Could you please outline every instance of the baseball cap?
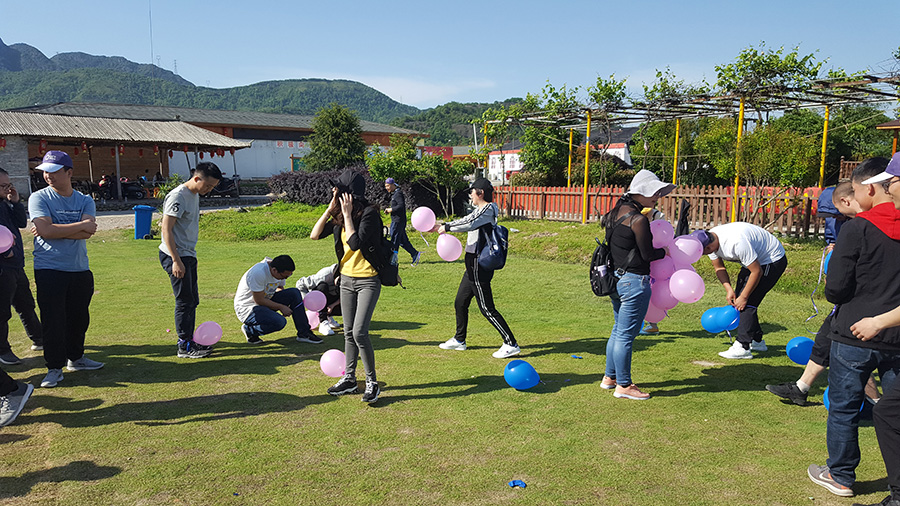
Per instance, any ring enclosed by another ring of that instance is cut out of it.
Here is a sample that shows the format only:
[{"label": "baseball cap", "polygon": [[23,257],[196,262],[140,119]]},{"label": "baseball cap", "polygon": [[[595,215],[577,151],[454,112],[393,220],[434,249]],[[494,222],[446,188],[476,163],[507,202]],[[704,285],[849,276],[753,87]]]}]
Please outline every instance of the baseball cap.
[{"label": "baseball cap", "polygon": [[39,170],[49,173],[52,173],[66,167],[70,168],[74,167],[72,161],[69,155],[62,151],[51,150],[46,153],[42,159],[42,163],[34,169]]},{"label": "baseball cap", "polygon": [[699,240],[704,248],[705,248],[712,242],[712,238],[706,230],[697,230],[689,234]]},{"label": "baseball cap", "polygon": [[396,184],[394,179],[392,177],[388,177],[385,181],[384,183],[387,184]]},{"label": "baseball cap", "polygon": [[634,176],[626,194],[637,194],[649,198],[656,196],[663,197],[675,189],[675,184],[662,182],[655,174],[648,170],[642,169]]},{"label": "baseball cap", "polygon": [[494,189],[490,181],[484,178],[477,178],[471,185],[468,189],[468,191],[475,189],[480,189],[488,193],[493,193]]},{"label": "baseball cap", "polygon": [[886,181],[895,176],[900,176],[900,152],[893,155],[884,172],[883,172],[861,182],[861,184],[874,184]]}]

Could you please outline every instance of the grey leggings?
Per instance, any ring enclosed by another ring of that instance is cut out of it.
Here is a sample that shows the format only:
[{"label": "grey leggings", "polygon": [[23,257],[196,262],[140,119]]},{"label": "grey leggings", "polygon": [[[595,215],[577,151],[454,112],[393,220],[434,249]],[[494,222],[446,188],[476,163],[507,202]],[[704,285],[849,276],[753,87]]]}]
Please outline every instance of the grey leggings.
[{"label": "grey leggings", "polygon": [[362,359],[367,381],[376,382],[376,376],[374,354],[368,332],[371,318],[381,291],[381,282],[378,276],[366,278],[357,278],[346,276],[341,276],[340,290],[341,308],[345,338],[345,374],[355,377],[355,373],[358,359]]}]

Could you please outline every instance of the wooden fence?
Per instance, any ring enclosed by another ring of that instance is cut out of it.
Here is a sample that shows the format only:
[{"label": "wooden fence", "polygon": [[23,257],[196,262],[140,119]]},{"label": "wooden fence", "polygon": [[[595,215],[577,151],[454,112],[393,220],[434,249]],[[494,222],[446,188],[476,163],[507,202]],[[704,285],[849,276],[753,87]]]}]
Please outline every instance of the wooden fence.
[{"label": "wooden fence", "polygon": [[[747,187],[741,186],[738,193],[737,219],[759,225],[772,231],[795,237],[819,236],[825,220],[816,216],[816,201],[821,190],[817,187],[805,188]],[[528,219],[540,219],[581,222],[583,196],[582,187],[497,187],[494,196],[494,200],[506,216]],[[660,200],[657,206],[673,224],[679,217],[680,202],[685,199],[690,205],[688,222],[691,229],[707,228],[730,222],[734,187],[714,186],[694,187],[679,187],[673,192]],[[588,220],[594,222],[601,215],[608,212],[625,191],[624,187],[588,187]]]}]

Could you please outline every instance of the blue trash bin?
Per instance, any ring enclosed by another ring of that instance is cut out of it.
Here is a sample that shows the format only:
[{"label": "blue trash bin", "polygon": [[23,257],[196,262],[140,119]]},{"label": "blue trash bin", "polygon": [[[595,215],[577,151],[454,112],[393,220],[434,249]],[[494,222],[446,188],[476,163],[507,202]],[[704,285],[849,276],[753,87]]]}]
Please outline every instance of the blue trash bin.
[{"label": "blue trash bin", "polygon": [[155,210],[155,207],[144,205],[137,205],[133,207],[135,214],[135,220],[134,231],[135,229],[134,239],[150,239],[152,215]]}]

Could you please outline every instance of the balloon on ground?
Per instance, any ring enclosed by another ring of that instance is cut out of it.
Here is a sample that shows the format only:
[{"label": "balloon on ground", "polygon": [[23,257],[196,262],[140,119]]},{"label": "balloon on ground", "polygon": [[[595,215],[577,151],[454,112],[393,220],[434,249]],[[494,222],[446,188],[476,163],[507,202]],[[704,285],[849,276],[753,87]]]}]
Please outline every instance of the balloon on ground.
[{"label": "balloon on ground", "polygon": [[411,217],[412,226],[418,231],[423,232],[429,232],[434,228],[435,222],[435,214],[429,207],[421,206],[414,210]]},{"label": "balloon on ground", "polygon": [[327,302],[325,294],[318,290],[311,290],[303,299],[303,303],[306,310],[313,311],[321,311],[325,306]]},{"label": "balloon on ground", "polygon": [[674,229],[668,221],[664,220],[655,220],[650,223],[650,228],[652,236],[652,246],[655,248],[661,248],[669,246],[672,242],[674,237]]},{"label": "balloon on ground", "polygon": [[538,374],[531,364],[521,359],[517,359],[508,363],[504,370],[504,378],[509,385],[518,390],[526,390],[533,387],[538,384],[540,380]]},{"label": "balloon on ground", "polygon": [[319,326],[320,322],[320,318],[319,317],[318,312],[314,311],[306,310],[306,316],[311,329]]},{"label": "balloon on ground", "polygon": [[15,239],[14,235],[8,228],[4,226],[0,226],[0,253],[3,253],[7,251],[13,246]]},{"label": "balloon on ground", "polygon": [[330,377],[340,377],[344,375],[345,371],[345,357],[344,353],[336,349],[331,349],[322,354],[320,361],[320,367],[323,373]]},{"label": "balloon on ground", "polygon": [[195,331],[193,337],[193,341],[204,346],[209,346],[218,342],[222,336],[222,329],[220,325],[213,321],[207,321],[200,324]]},{"label": "balloon on ground", "polygon": [[675,272],[669,280],[669,287],[672,294],[679,302],[688,303],[693,303],[699,301],[703,296],[705,292],[705,286],[703,280],[697,273],[687,269],[682,269]]},{"label": "balloon on ground", "polygon": [[446,261],[456,261],[461,255],[463,250],[460,241],[454,236],[446,233],[439,236],[436,244],[436,248],[439,256]]},{"label": "balloon on ground", "polygon": [[804,336],[798,336],[789,341],[786,346],[786,351],[788,358],[798,365],[806,365],[809,361],[814,343],[814,341]]}]

